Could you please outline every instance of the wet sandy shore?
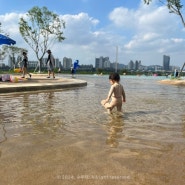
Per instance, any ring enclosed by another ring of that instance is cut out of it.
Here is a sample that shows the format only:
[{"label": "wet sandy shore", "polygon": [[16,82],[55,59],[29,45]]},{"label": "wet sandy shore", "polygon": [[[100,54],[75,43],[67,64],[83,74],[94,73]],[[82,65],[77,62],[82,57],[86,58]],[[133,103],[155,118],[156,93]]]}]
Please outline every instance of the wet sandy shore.
[{"label": "wet sandy shore", "polygon": [[166,79],[164,80],[158,81],[163,84],[177,85],[181,85],[185,86],[185,79],[182,80],[180,79],[173,80],[175,79],[172,80],[170,79]]}]

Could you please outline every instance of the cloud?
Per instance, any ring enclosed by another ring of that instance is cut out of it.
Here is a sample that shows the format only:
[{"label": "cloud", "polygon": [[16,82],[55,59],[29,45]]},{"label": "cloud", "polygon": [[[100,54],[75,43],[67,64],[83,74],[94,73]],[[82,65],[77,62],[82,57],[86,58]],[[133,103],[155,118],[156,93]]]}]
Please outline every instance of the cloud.
[{"label": "cloud", "polygon": [[18,26],[18,21],[20,16],[22,16],[22,14],[12,13],[8,13],[10,14],[0,15],[0,19],[2,24],[2,28],[8,35],[13,36],[19,33]]},{"label": "cloud", "polygon": [[93,28],[97,27],[95,26],[100,22],[96,19],[91,18],[93,17],[89,17],[87,13],[80,13],[76,15],[64,15],[60,17],[66,22],[66,29],[64,30],[65,38],[66,36],[66,41],[64,42],[68,43],[80,45],[87,44],[91,42],[93,40],[94,36],[92,32]]},{"label": "cloud", "polygon": [[117,7],[119,8],[115,8],[109,15],[109,19],[116,25],[114,26],[126,28],[128,29],[129,27],[129,29],[135,27],[136,20],[135,13],[133,10],[130,10],[126,8],[122,7]]}]

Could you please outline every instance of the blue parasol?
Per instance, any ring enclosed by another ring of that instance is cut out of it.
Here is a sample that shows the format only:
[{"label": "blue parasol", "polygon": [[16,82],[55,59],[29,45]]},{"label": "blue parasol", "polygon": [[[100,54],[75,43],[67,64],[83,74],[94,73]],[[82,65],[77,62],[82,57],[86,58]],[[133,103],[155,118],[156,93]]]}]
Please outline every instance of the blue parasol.
[{"label": "blue parasol", "polygon": [[12,45],[17,44],[15,43],[17,42],[12,39],[4,35],[0,34],[0,45],[5,44],[10,45]]}]

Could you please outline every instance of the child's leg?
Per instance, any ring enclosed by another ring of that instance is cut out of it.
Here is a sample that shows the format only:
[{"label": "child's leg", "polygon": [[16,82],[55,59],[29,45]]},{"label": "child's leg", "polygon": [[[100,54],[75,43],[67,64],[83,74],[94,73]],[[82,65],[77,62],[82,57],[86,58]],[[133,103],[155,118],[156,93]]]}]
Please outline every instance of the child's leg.
[{"label": "child's leg", "polygon": [[118,105],[117,106],[117,110],[118,112],[122,112],[122,106]]},{"label": "child's leg", "polygon": [[115,105],[111,104],[111,102],[109,103],[110,102],[106,103],[105,104],[105,100],[103,100],[102,99],[101,104],[106,110],[107,108],[108,113],[111,114],[112,114],[112,109],[113,109]]},{"label": "child's leg", "polygon": [[106,105],[105,104],[105,100],[102,100],[101,103],[102,106]]},{"label": "child's leg", "polygon": [[110,114],[112,114],[112,110],[111,109],[107,109],[107,112]]},{"label": "child's leg", "polygon": [[111,106],[109,102],[107,103],[105,103],[105,100],[102,100],[101,103],[102,106],[107,109],[110,108],[111,108]]},{"label": "child's leg", "polygon": [[117,103],[116,108],[117,106],[117,111],[120,112],[122,112],[122,100],[119,100]]}]

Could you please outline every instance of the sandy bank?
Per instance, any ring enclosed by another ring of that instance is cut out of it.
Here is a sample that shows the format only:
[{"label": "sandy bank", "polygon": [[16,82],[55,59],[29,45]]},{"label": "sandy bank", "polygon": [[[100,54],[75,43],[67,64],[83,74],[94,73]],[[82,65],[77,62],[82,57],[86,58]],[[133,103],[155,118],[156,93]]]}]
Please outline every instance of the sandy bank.
[{"label": "sandy bank", "polygon": [[185,86],[185,79],[167,79],[159,81],[159,83],[165,84],[176,85],[181,85]]}]

